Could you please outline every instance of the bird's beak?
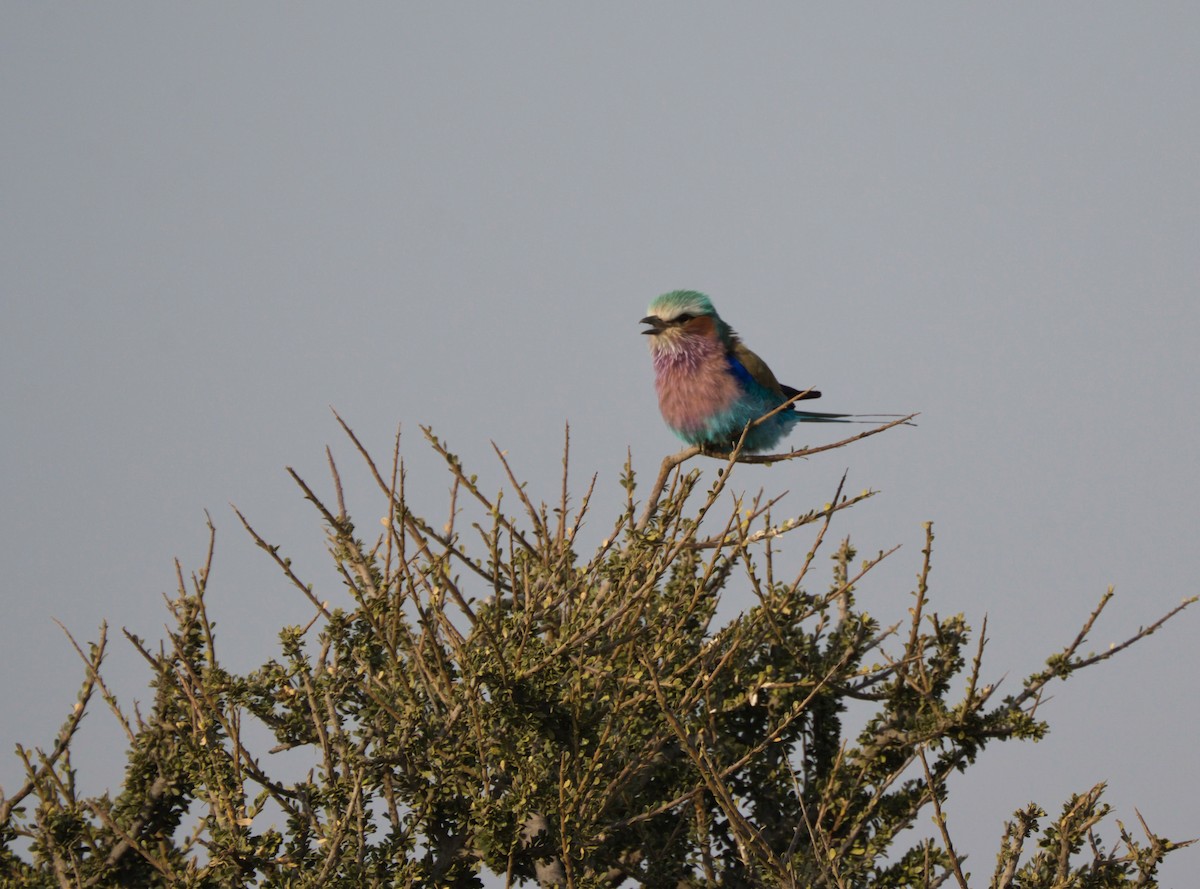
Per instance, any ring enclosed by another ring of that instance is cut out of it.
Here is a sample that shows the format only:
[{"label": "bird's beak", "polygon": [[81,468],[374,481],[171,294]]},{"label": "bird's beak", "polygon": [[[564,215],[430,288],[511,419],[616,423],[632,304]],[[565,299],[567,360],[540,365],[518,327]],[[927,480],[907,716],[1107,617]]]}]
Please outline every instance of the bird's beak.
[{"label": "bird's beak", "polygon": [[656,316],[646,316],[638,323],[649,324],[650,328],[640,332],[645,335],[656,335],[662,332],[665,325],[661,318]]}]

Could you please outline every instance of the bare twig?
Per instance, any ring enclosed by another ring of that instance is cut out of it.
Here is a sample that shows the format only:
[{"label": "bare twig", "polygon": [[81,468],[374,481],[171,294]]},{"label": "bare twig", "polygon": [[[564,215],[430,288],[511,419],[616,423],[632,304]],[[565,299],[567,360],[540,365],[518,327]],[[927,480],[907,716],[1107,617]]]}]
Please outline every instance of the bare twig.
[{"label": "bare twig", "polygon": [[926,777],[927,785],[934,811],[934,820],[942,837],[945,848],[950,858],[956,879],[961,889],[969,889],[966,878],[961,868],[961,861],[965,859],[959,857],[955,850],[949,833],[945,815],[941,807],[939,799],[939,783],[935,781],[928,764],[924,749],[923,746],[917,750]]}]

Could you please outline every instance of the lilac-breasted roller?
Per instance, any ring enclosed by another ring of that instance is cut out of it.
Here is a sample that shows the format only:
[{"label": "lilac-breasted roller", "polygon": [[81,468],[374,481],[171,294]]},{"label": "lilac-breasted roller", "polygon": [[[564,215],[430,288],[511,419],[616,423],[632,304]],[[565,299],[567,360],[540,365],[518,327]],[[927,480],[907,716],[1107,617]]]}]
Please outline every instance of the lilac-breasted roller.
[{"label": "lilac-breasted roller", "polygon": [[[679,289],[653,299],[642,322],[650,328],[641,332],[649,336],[660,410],[668,426],[685,442],[710,450],[728,452],[737,444],[747,424],[764,416],[801,392],[779,383],[765,362],[743,344],[736,333],[720,318],[706,294]],[[854,415],[803,411],[790,407],[754,426],[747,435],[743,451],[756,452],[771,448],[799,422],[845,422]],[[819,398],[821,392],[808,390],[799,400]]]}]

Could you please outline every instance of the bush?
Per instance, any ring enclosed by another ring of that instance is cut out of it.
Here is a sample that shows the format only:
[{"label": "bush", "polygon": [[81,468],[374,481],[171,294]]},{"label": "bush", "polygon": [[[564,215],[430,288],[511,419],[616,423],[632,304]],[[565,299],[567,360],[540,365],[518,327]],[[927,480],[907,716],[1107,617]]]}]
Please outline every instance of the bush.
[{"label": "bush", "polygon": [[[943,811],[949,774],[967,768],[990,742],[1042,737],[1048,727],[1034,711],[1048,684],[1101,661],[1154,631],[1189,601],[1107,652],[1083,654],[1085,640],[1110,595],[1104,596],[1075,639],[1004,699],[982,676],[983,631],[974,645],[962,614],[944,618],[930,611],[927,586],[932,529],[907,614],[887,627],[856,607],[856,588],[885,555],[859,562],[849,539],[830,541],[833,518],[871,495],[837,496],[822,508],[779,520],[777,500],[762,494],[721,511],[740,454],[729,456],[706,488],[692,448],[666,460],[644,503],[635,502],[635,474],[625,467],[626,506],[594,553],[582,557],[574,547],[595,485],[572,507],[565,478],[557,504],[534,503],[497,450],[511,486],[492,498],[428,430],[425,435],[451,472],[451,521],[440,530],[409,509],[398,450],[386,477],[344,423],[388,503],[388,530],[369,544],[356,534],[332,459],[336,506],[327,505],[295,472],[291,474],[322,517],[353,608],[330,608],[251,527],[246,528],[315,607],[312,623],[282,630],[280,654],[246,676],[222,668],[205,599],[212,557],[171,604],[175,627],[161,647],[127,635],[151,666],[154,700],[149,714],[124,712],[101,676],[107,632],[83,651],[87,674],[75,708],[49,752],[21,750],[28,782],[0,804],[0,873],[8,886],[483,885],[481,874],[548,885],[892,887],[968,886]],[[1031,803],[1006,824],[990,887],[1149,886],[1164,855],[1180,846],[1149,831],[1105,845],[1093,831],[1109,813],[1098,786],[1069,799],[1055,819]],[[128,770],[117,798],[77,796],[69,753],[83,713],[98,693],[129,735]],[[269,754],[286,749],[307,755],[312,770],[298,782],[273,778]],[[776,554],[803,529],[812,535],[797,575],[776,577]],[[716,619],[722,593],[753,594],[756,605],[724,623]],[[267,751],[249,749],[248,724],[269,728],[277,744]],[[817,555],[830,553],[832,582],[813,591]],[[926,813],[935,819],[935,837],[900,839]],[[850,706],[871,714],[854,736],[845,726]],[[461,501],[471,501],[479,519],[465,529]],[[505,496],[519,500],[516,516],[501,505]]]}]

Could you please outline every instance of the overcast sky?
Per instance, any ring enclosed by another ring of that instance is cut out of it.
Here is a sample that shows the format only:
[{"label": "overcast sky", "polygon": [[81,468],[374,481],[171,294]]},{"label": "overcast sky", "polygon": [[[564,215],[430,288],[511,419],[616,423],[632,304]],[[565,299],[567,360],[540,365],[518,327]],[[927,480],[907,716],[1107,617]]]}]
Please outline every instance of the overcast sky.
[{"label": "overcast sky", "polygon": [[[824,411],[922,411],[921,424],[786,467],[744,468],[740,487],[785,490],[796,513],[828,500],[843,470],[850,488],[882,491],[834,525],[866,554],[903,544],[861,592],[881,621],[903,618],[920,559],[923,521],[936,523],[931,608],[990,622],[985,674],[1012,689],[1072,636],[1109,583],[1119,595],[1092,638],[1101,650],[1200,590],[1200,361],[1200,5],[1184,4],[411,4],[386,6],[7,4],[0,36],[0,382],[3,478],[0,781],[11,792],[21,775],[13,744],[50,746],[83,674],[55,619],[86,640],[105,619],[115,628],[108,676],[124,703],[149,700],[146,669],[115,629],[160,638],[177,557],[188,572],[202,564],[207,508],[219,530],[209,602],[228,667],[247,670],[277,654],[276,630],[311,613],[237,525],[231,501],[337,604],[346,598],[327,564],[320,521],[283,472],[286,464],[328,492],[323,447],[332,444],[365,529],[384,512],[328,410],[332,404],[381,457],[400,423],[415,505],[443,516],[447,479],[417,429],[429,423],[485,482],[500,483],[489,439],[505,448],[537,497],[555,497],[563,424],[571,423],[575,490],[599,472],[595,533],[609,525],[627,447],[643,479],[677,443],[659,420],[639,318],[657,293],[699,288],[787,384],[822,389]],[[990,874],[1005,816],[1032,800],[1055,812],[1066,797],[1105,779],[1118,816],[1178,839],[1200,835],[1196,620],[1190,611],[1148,642],[1054,690],[1047,741],[988,749],[978,767],[952,781],[948,817],[977,877]],[[99,707],[88,718],[75,761],[87,792],[120,786],[123,757],[115,722]],[[1190,885],[1199,859],[1189,850],[1166,865],[1163,885]],[[839,429],[804,426],[790,444],[830,442]]]}]

